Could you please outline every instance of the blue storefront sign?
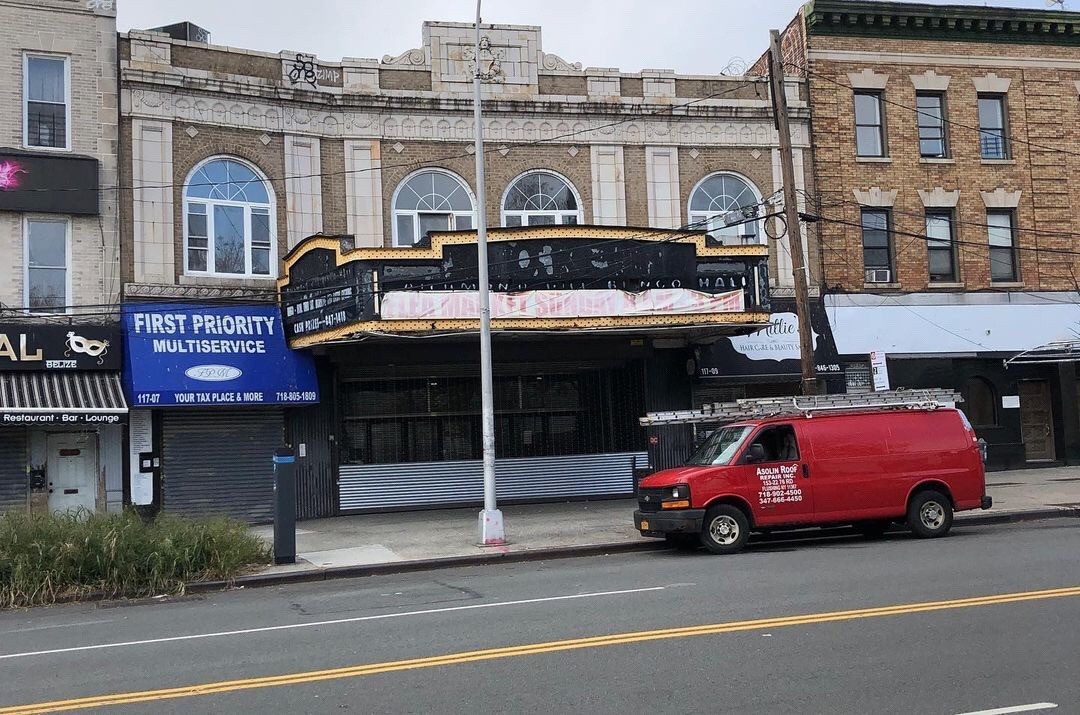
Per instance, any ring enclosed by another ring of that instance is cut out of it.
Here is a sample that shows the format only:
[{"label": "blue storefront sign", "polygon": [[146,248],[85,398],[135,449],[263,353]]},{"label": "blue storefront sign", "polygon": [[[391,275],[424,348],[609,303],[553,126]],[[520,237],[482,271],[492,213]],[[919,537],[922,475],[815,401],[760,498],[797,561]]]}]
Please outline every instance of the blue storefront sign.
[{"label": "blue storefront sign", "polygon": [[124,335],[124,387],[132,407],[185,406],[195,407],[318,403],[318,385],[313,360],[309,355],[291,350],[286,343],[279,308],[271,305],[126,304],[122,308]]}]

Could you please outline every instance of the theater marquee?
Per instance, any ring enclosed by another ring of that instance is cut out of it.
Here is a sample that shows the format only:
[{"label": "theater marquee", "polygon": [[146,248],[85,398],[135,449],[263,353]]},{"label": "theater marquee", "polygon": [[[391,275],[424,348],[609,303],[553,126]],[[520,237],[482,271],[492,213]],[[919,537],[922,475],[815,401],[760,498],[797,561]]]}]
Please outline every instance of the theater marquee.
[{"label": "theater marquee", "polygon": [[[701,232],[636,228],[568,225],[490,230],[489,267],[493,330],[587,330],[762,325],[769,319],[767,246],[722,246]],[[431,233],[430,244],[406,249],[354,248],[351,237],[312,237],[300,243],[285,259],[285,276],[278,282],[286,335],[296,348],[369,332],[390,333],[476,330],[479,316],[478,268],[475,231]]]}]

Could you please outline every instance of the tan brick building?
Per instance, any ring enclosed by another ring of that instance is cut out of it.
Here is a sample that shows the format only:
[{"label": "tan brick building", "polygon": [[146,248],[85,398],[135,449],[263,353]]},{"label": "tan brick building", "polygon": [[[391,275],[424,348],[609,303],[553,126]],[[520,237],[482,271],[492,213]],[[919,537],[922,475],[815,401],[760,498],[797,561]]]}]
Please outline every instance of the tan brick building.
[{"label": "tan brick building", "polygon": [[127,411],[120,388],[121,346],[117,317],[120,288],[118,200],[118,121],[117,36],[113,0],[0,0],[0,71],[5,79],[0,95],[0,291],[0,508],[119,510],[123,499],[123,425]]},{"label": "tan brick building", "polygon": [[[443,290],[476,290],[457,245],[476,238],[428,239],[431,231],[470,231],[476,225],[472,101],[474,28],[468,24],[427,22],[419,47],[373,59],[328,60],[290,51],[269,54],[190,41],[188,33],[129,32],[120,42],[123,167],[123,268],[125,301],[273,301],[280,278],[283,294],[297,290],[294,280],[330,282],[329,288],[285,312],[304,312],[354,290],[367,296],[331,314],[313,315],[286,327],[294,338],[309,324],[319,335],[293,339],[294,347],[313,347],[331,380],[321,402],[339,394],[343,422],[316,434],[272,406],[246,407],[232,422],[286,432],[309,453],[301,513],[311,515],[365,507],[370,493],[360,486],[394,464],[425,462],[429,471],[476,458],[478,429],[473,380],[475,341],[465,319],[374,323],[369,299],[389,315],[388,291],[410,292],[422,282],[427,298],[397,295],[413,308]],[[781,171],[768,84],[762,76],[683,76],[668,70],[587,69],[544,50],[538,26],[484,26],[480,60],[492,79],[483,84],[487,221],[499,252],[521,240],[520,252],[492,270],[536,262],[536,275],[514,277],[512,284],[557,292],[550,300],[578,301],[560,290],[689,291],[687,278],[649,273],[705,266],[690,279],[701,292],[733,291],[741,310],[699,319],[718,336],[750,331],[764,323],[772,296],[791,297],[791,256],[775,218]],[[581,467],[581,455],[609,454],[597,474],[622,475],[582,489],[599,493],[623,492],[645,442],[634,421],[648,406],[687,406],[712,398],[716,375],[735,382],[745,376],[709,364],[708,336],[686,330],[690,318],[552,318],[548,340],[503,340],[496,320],[496,357],[519,396],[507,394],[500,455],[525,459],[561,458],[555,476]],[[806,94],[802,79],[788,81],[799,188],[812,196]],[[192,424],[194,411],[158,410],[167,450],[172,434],[221,435],[217,421]],[[556,398],[528,397],[543,379],[567,391],[563,409]],[[464,481],[449,501],[474,501],[471,466],[459,466]],[[188,479],[182,507],[196,509],[210,497]],[[564,493],[522,477],[517,496]],[[821,259],[811,230],[805,242],[815,284]],[[791,390],[798,369],[775,386],[768,376],[760,390]],[[668,460],[689,447],[683,437],[661,446]],[[515,411],[534,398],[541,413],[533,421]],[[403,484],[401,504],[430,503]],[[386,338],[399,330],[425,333],[424,339]],[[622,252],[581,262],[584,250]],[[422,408],[409,401],[410,390],[425,391]],[[185,457],[165,453],[165,481],[170,467]],[[397,467],[395,473],[431,477],[418,468]],[[457,396],[427,394],[449,383]],[[442,270],[440,288],[422,278]],[[432,307],[444,317],[462,305]],[[542,287],[529,282],[538,275],[552,276]],[[507,321],[507,331],[535,323]],[[628,283],[622,268],[642,272]],[[635,258],[655,250],[656,261]],[[342,493],[324,497],[339,482]]]},{"label": "tan brick building", "polygon": [[[783,47],[789,70],[806,78],[811,98],[813,170],[817,192],[810,202],[818,216],[828,311],[840,352],[849,357],[857,384],[860,364],[871,350],[888,353],[893,386],[948,386],[960,389],[978,433],[989,441],[991,464],[998,466],[1080,459],[1076,380],[1073,364],[1023,364],[1053,351],[1041,348],[1054,341],[1076,338],[1080,224],[1075,207],[1080,140],[1077,118],[1080,87],[1080,14],[993,8],[818,0],[807,4],[785,32]],[[1004,370],[1002,362],[1036,349]]]}]

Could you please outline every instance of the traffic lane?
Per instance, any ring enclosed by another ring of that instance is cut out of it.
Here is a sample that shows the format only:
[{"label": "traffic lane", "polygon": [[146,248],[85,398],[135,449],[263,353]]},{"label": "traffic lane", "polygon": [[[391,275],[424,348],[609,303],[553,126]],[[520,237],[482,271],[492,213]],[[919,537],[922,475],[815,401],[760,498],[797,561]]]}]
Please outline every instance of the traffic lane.
[{"label": "traffic lane", "polygon": [[[899,537],[879,543],[850,540],[777,545],[732,558],[670,552],[466,570],[355,581],[367,591],[393,595],[400,609],[363,607],[357,590],[342,582],[222,594],[209,601],[123,609],[155,621],[138,630],[125,629],[102,642],[144,638],[155,642],[116,649],[69,652],[0,660],[5,683],[0,685],[0,700],[6,704],[134,689],[163,687],[417,657],[547,640],[668,627],[1080,584],[1080,568],[1074,556],[1080,543],[1080,530],[1046,526],[1038,528],[1000,528],[930,542]],[[294,630],[271,630],[217,638],[173,642],[156,640],[180,633],[205,634],[207,620],[221,621],[220,606],[260,613],[263,628],[276,628],[279,623],[403,614],[400,618],[361,621]],[[664,589],[582,599],[516,604],[501,599],[554,598],[615,587]],[[464,595],[472,594],[466,605],[501,604],[489,609],[455,610]],[[23,637],[55,639],[55,630],[34,630]],[[42,669],[65,674],[62,679],[42,680]],[[6,637],[1,641],[6,654],[35,649],[14,650]],[[1010,569],[1002,569],[1000,553],[1010,553]],[[72,642],[69,630],[67,647],[78,647],[86,641]]]},{"label": "traffic lane", "polygon": [[[217,632],[377,614],[393,611],[463,605],[494,600],[522,600],[545,594],[554,582],[564,589],[617,590],[658,584],[719,582],[742,595],[801,593],[805,567],[814,567],[816,582],[823,587],[841,587],[855,580],[868,581],[857,595],[872,595],[875,585],[888,586],[887,594],[909,583],[911,572],[920,572],[927,558],[942,569],[952,570],[961,578],[948,580],[978,587],[996,585],[998,576],[993,565],[1006,559],[1015,584],[1029,583],[1037,589],[1048,574],[1074,565],[1070,550],[1080,544],[1080,530],[1070,522],[1049,521],[1038,523],[956,529],[947,540],[922,541],[900,532],[881,541],[868,541],[856,536],[817,538],[812,531],[780,541],[777,534],[756,544],[744,555],[717,558],[707,554],[664,551],[529,563],[492,565],[231,591],[175,600],[81,604],[0,613],[0,653],[66,647],[75,639],[82,643],[135,640],[195,632]],[[1024,559],[1010,557],[1022,551]]]},{"label": "traffic lane", "polygon": [[146,700],[109,709],[115,712],[144,712],[152,701],[153,712],[251,712],[257,709],[271,713],[360,711],[393,713],[522,712],[537,708],[547,712],[759,712],[778,713],[845,712],[957,714],[1003,706],[1048,701],[1062,704],[1062,712],[1076,712],[1080,697],[1075,661],[1076,639],[1053,624],[1074,621],[1080,614],[1077,598],[958,611],[921,613],[859,621],[817,623],[707,636],[692,636],[632,645],[554,652],[299,685],[256,689],[175,700]]},{"label": "traffic lane", "polygon": [[[795,540],[762,542],[747,553],[733,557],[714,557],[700,551],[691,554],[669,551],[444,570],[233,591],[154,605],[76,605],[0,613],[0,653],[66,647],[76,637],[81,644],[163,637],[194,632],[217,632],[365,616],[397,611],[460,606],[493,601],[515,601],[546,594],[554,584],[564,591],[636,589],[640,587],[691,582],[705,586],[721,585],[737,597],[757,597],[762,590],[775,597],[807,595],[810,605],[817,590],[803,590],[804,570],[811,568],[817,586],[838,589],[842,598],[904,593],[896,590],[912,585],[911,575],[923,573],[926,562],[957,575],[943,585],[997,586],[1000,566],[1007,562],[1012,585],[1056,585],[1049,576],[1077,574],[1073,551],[1080,542],[1080,530],[1064,521],[1006,526],[990,526],[956,530],[948,539],[924,541],[899,533],[879,542],[853,537],[818,539],[805,535]],[[854,581],[865,581],[854,591],[846,587]]]},{"label": "traffic lane", "polygon": [[810,712],[947,715],[1041,702],[1058,703],[1060,713],[1080,712],[1080,680],[1077,676],[1077,637],[1074,630],[1060,626],[1080,619],[1080,598],[989,607],[697,637],[521,657],[154,703],[154,712],[183,714],[258,710],[273,713],[357,711],[367,713],[554,712],[687,712],[804,714]]}]

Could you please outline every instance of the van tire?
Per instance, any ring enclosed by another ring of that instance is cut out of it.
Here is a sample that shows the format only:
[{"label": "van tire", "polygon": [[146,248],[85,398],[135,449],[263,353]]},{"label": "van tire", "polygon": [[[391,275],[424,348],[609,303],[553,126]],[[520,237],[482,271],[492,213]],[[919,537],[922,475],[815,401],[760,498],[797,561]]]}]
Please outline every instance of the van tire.
[{"label": "van tire", "polygon": [[703,521],[700,539],[702,545],[711,553],[721,555],[735,553],[743,549],[748,539],[750,527],[749,520],[744,512],[736,506],[729,504],[718,504],[708,509]]},{"label": "van tire", "polygon": [[910,529],[918,538],[935,538],[945,536],[950,530],[953,519],[953,511],[950,499],[945,495],[935,490],[927,490],[916,493],[908,506],[907,522]]}]

